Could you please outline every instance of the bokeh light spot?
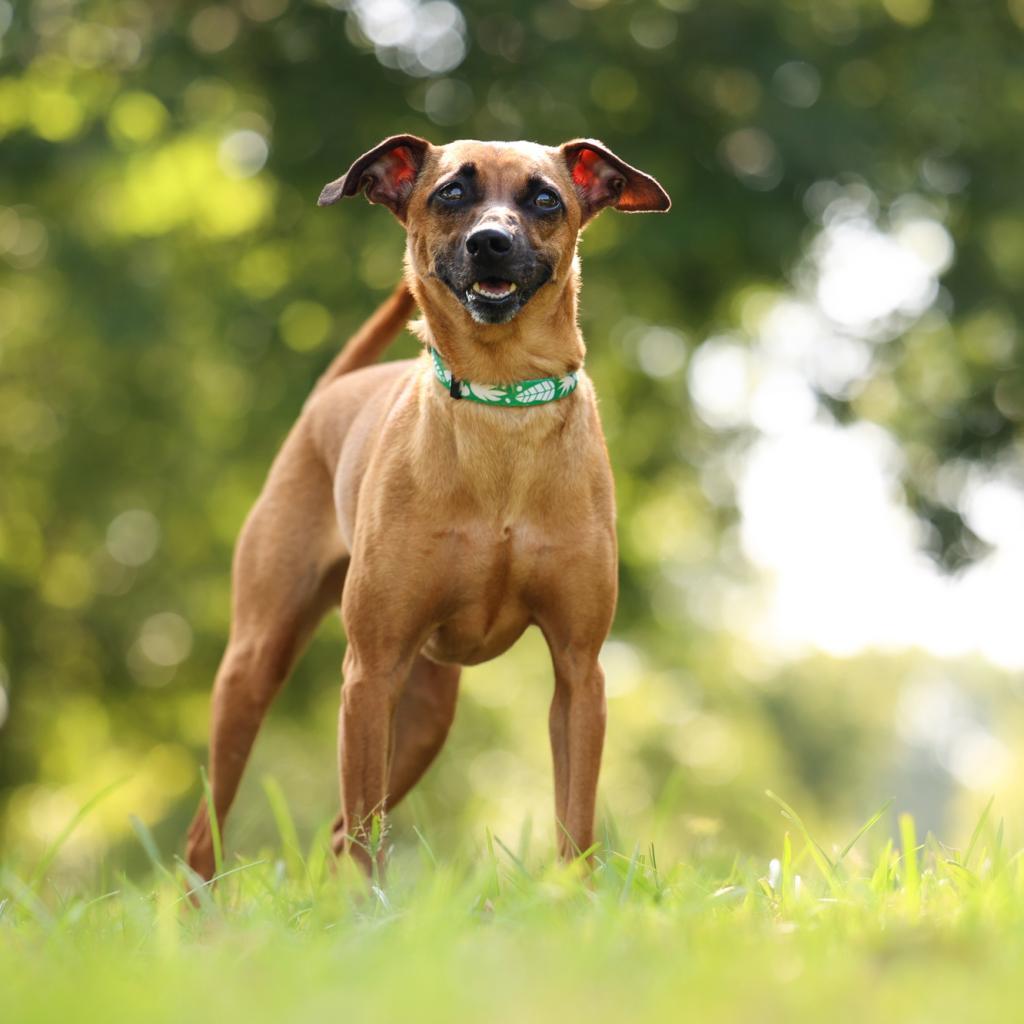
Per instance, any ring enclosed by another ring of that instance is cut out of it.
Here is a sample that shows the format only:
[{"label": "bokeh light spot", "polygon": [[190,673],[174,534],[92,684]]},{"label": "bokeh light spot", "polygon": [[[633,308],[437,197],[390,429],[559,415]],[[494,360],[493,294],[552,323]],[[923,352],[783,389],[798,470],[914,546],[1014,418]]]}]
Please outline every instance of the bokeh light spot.
[{"label": "bokeh light spot", "polygon": [[925,23],[931,15],[932,9],[932,0],[882,0],[882,5],[893,20],[906,27],[916,27]]},{"label": "bokeh light spot", "polygon": [[243,12],[251,19],[258,22],[268,22],[282,15],[288,8],[289,0],[242,0],[241,5]]},{"label": "bokeh light spot", "polygon": [[424,96],[424,110],[428,117],[437,124],[446,126],[460,124],[470,116],[474,107],[474,95],[472,89],[464,82],[449,78],[443,78],[429,83]]},{"label": "bokeh light spot", "polygon": [[248,178],[258,173],[264,166],[269,154],[269,146],[265,137],[259,132],[247,128],[229,133],[222,141],[218,149],[218,159],[221,167],[228,176],[238,178]]},{"label": "bokeh light spot", "polygon": [[719,156],[723,164],[730,170],[746,185],[756,190],[767,191],[778,185],[782,178],[783,171],[781,158],[773,141],[766,133],[756,128],[744,128],[731,133],[722,142],[719,148]]},{"label": "bokeh light spot", "polygon": [[61,142],[76,136],[84,125],[84,113],[79,102],[72,94],[53,87],[45,87],[33,90],[30,95],[29,116],[37,134],[42,138],[51,142]]},{"label": "bokeh light spot", "polygon": [[230,7],[220,4],[204,7],[194,15],[189,26],[189,33],[196,48],[205,53],[216,53],[224,50],[234,42],[239,32],[240,20],[236,12]]},{"label": "bokeh light spot", "polygon": [[670,46],[676,38],[678,30],[678,19],[666,11],[644,10],[633,15],[630,21],[630,34],[637,44],[646,49],[659,50]]},{"label": "bokeh light spot", "polygon": [[386,66],[397,68],[410,75],[419,77],[444,74],[456,68],[466,56],[466,29],[465,20],[459,8],[448,0],[352,0],[348,6],[359,32],[374,48],[379,61]]},{"label": "bokeh light spot", "polygon": [[55,607],[70,610],[82,608],[88,604],[93,595],[92,575],[89,563],[79,553],[67,551],[58,554],[46,565],[41,583],[41,593],[46,602]]},{"label": "bokeh light spot", "polygon": [[611,112],[622,112],[628,110],[637,100],[639,93],[638,83],[633,75],[623,68],[611,66],[599,69],[591,79],[590,92],[594,102],[604,109]]},{"label": "bokeh light spot", "polygon": [[235,270],[235,280],[239,287],[253,298],[262,299],[276,294],[289,281],[290,265],[287,252],[282,246],[268,244],[247,250],[240,260]]},{"label": "bokeh light spot", "polygon": [[743,424],[752,383],[752,368],[749,350],[728,337],[715,337],[705,341],[692,356],[689,373],[689,387],[699,415],[710,426],[721,429],[736,427]]},{"label": "bokeh light spot", "polygon": [[143,624],[140,630],[138,640],[139,649],[145,657],[155,665],[162,667],[171,667],[180,664],[191,652],[193,636],[191,627],[183,617],[173,612],[162,612],[149,617]]},{"label": "bokeh light spot", "polygon": [[286,345],[296,351],[304,352],[317,348],[326,340],[332,325],[332,318],[327,309],[318,303],[306,300],[298,300],[286,306],[279,319],[279,330]]},{"label": "bokeh light spot", "polygon": [[670,377],[680,371],[685,364],[687,356],[687,342],[685,336],[677,330],[665,327],[655,326],[642,332],[636,342],[636,359],[642,370],[651,377],[660,378]]},{"label": "bokeh light spot", "polygon": [[108,526],[106,536],[106,547],[111,556],[122,565],[133,567],[141,566],[151,559],[159,546],[161,533],[159,522],[151,512],[143,509],[129,509],[116,516]]},{"label": "bokeh light spot", "polygon": [[818,100],[821,89],[821,77],[814,66],[804,61],[790,61],[780,66],[773,75],[772,84],[779,97],[790,106],[798,108],[809,108]]},{"label": "bokeh light spot", "polygon": [[114,103],[108,116],[108,129],[115,141],[132,144],[147,143],[159,135],[167,122],[168,112],[162,103],[149,93],[135,91],[122,94]]}]

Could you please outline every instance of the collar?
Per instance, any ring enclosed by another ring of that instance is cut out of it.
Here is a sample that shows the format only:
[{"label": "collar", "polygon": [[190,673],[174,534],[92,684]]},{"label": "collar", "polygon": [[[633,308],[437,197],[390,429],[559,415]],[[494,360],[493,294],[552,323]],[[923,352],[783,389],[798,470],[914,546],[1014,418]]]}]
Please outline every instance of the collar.
[{"label": "collar", "polygon": [[433,346],[428,346],[437,379],[447,389],[452,399],[468,399],[484,405],[507,407],[523,407],[543,404],[565,398],[577,389],[579,378],[578,371],[573,371],[562,377],[548,377],[518,381],[509,385],[485,384],[454,378],[450,370],[445,367],[440,355]]}]

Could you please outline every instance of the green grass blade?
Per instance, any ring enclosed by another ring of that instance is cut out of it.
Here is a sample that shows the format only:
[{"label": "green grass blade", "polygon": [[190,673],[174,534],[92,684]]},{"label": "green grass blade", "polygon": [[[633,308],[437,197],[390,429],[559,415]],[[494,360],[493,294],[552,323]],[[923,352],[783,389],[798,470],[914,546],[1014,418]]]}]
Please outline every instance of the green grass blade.
[{"label": "green grass blade", "polygon": [[870,890],[878,896],[885,894],[889,888],[893,847],[892,839],[888,838],[869,883]]},{"label": "green grass blade", "polygon": [[305,858],[306,870],[310,885],[314,888],[318,887],[329,874],[329,866],[334,856],[331,845],[333,833],[331,821],[324,821],[317,829],[310,843],[308,852]]},{"label": "green grass blade", "polygon": [[132,814],[129,818],[129,822],[133,830],[148,858],[155,869],[167,878],[173,878],[172,874],[163,863],[158,846],[150,830],[136,815]]},{"label": "green grass blade", "polygon": [[42,881],[63,845],[77,828],[102,801],[129,780],[127,776],[110,784],[99,791],[83,805],[46,849],[27,883],[29,888],[33,889]]},{"label": "green grass blade", "polygon": [[220,875],[223,871],[223,854],[220,828],[214,804],[211,788],[205,767],[200,767],[201,780],[207,806],[207,810],[213,848],[215,868],[215,874]]},{"label": "green grass blade", "polygon": [[861,828],[843,849],[838,856],[837,863],[841,863],[863,836],[874,827],[893,804],[893,799],[889,798],[878,810]]},{"label": "green grass blade", "polygon": [[196,872],[180,857],[175,857],[176,864],[184,877],[187,885],[178,902],[194,897],[204,911],[213,913],[216,909],[209,888],[213,883],[213,879],[206,881]]},{"label": "green grass blade", "polygon": [[193,895],[197,897],[204,909],[215,910],[216,906],[211,897],[211,892],[214,885],[224,879],[267,864],[266,860],[258,860],[241,864],[215,875],[208,880],[204,880],[180,858],[176,858],[176,862],[188,881],[190,888],[180,896],[178,902],[184,900]]},{"label": "green grass blade", "polygon": [[655,895],[660,898],[663,893],[663,888],[658,866],[655,845],[652,841],[649,845],[649,857],[651,868],[651,874],[654,887]]},{"label": "green grass blade", "polygon": [[627,873],[620,891],[619,898],[619,904],[624,903],[628,897],[632,889],[637,867],[640,857],[640,844],[638,840],[635,846],[628,867]]},{"label": "green grass blade", "polygon": [[517,846],[517,856],[519,860],[525,864],[529,857],[529,853],[532,837],[532,818],[528,815],[524,820],[520,830],[519,840]]},{"label": "green grass blade", "polygon": [[899,829],[902,849],[903,881],[904,889],[907,905],[911,912],[916,914],[920,909],[920,874],[915,826],[913,816],[904,813],[899,816]]},{"label": "green grass blade", "polygon": [[519,858],[497,835],[493,836],[494,841],[511,861],[522,876],[529,878],[530,874],[524,863]]},{"label": "green grass blade", "polygon": [[565,825],[558,821],[557,826],[558,830],[562,833],[569,842],[573,852],[574,856],[578,856],[580,852],[572,836],[569,832]]},{"label": "green grass blade", "polygon": [[490,895],[496,897],[502,895],[503,891],[501,865],[495,847],[495,838],[489,827],[485,829],[490,881]]},{"label": "green grass blade", "polygon": [[602,827],[598,830],[603,838],[603,846],[605,850],[610,851],[621,849],[623,844],[617,821],[608,807],[604,805],[601,816]]},{"label": "green grass blade", "polygon": [[275,778],[268,775],[263,778],[262,786],[273,816],[281,845],[283,857],[290,877],[299,878],[305,874],[305,862],[303,858],[297,830],[283,790]]},{"label": "green grass blade", "polygon": [[787,831],[784,836],[783,851],[780,867],[780,891],[783,907],[788,909],[791,904],[794,890],[794,882],[793,859],[791,833]]},{"label": "green grass blade", "polygon": [[434,868],[438,868],[438,860],[425,836],[418,826],[414,825],[413,830],[419,841],[421,847],[427,855],[431,864]]},{"label": "green grass blade", "polygon": [[35,892],[32,884],[23,882],[19,877],[8,871],[3,871],[0,875],[0,882],[16,904],[23,908],[45,931],[51,929],[56,922],[54,918]]},{"label": "green grass blade", "polygon": [[766,790],[766,795],[782,809],[784,815],[796,825],[805,839],[810,854],[829,887],[831,893],[836,898],[841,897],[841,887],[835,872],[835,867],[823,849],[813,837],[801,818],[793,808],[771,790]]}]

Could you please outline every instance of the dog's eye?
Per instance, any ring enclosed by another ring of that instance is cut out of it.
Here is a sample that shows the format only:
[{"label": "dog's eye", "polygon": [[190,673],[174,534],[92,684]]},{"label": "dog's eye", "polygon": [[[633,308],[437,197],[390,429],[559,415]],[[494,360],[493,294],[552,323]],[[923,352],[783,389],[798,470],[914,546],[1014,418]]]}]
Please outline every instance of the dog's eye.
[{"label": "dog's eye", "polygon": [[559,198],[551,189],[541,189],[535,196],[533,201],[535,205],[544,210],[553,210],[558,208],[560,204]]},{"label": "dog's eye", "polygon": [[442,188],[437,194],[439,198],[447,202],[457,202],[464,198],[465,191],[462,185],[457,182],[451,182]]}]

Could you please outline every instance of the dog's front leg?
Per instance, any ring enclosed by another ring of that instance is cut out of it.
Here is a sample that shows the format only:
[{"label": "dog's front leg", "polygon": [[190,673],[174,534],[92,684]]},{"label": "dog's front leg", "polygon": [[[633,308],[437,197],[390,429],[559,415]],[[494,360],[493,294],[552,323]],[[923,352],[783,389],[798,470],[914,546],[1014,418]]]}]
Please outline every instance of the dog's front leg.
[{"label": "dog's front leg", "polygon": [[333,844],[336,855],[347,851],[369,874],[383,865],[385,815],[387,808],[387,785],[394,714],[402,684],[408,672],[408,666],[385,665],[381,658],[361,654],[351,639],[344,659],[344,678],[339,725],[339,756],[342,814],[342,827],[336,831]]},{"label": "dog's front leg", "polygon": [[584,652],[571,647],[560,648],[552,642],[551,649],[555,672],[555,689],[549,716],[549,726],[554,766],[556,821],[559,854],[564,859],[571,859],[593,846],[596,795],[606,722],[604,677],[595,652]]}]

